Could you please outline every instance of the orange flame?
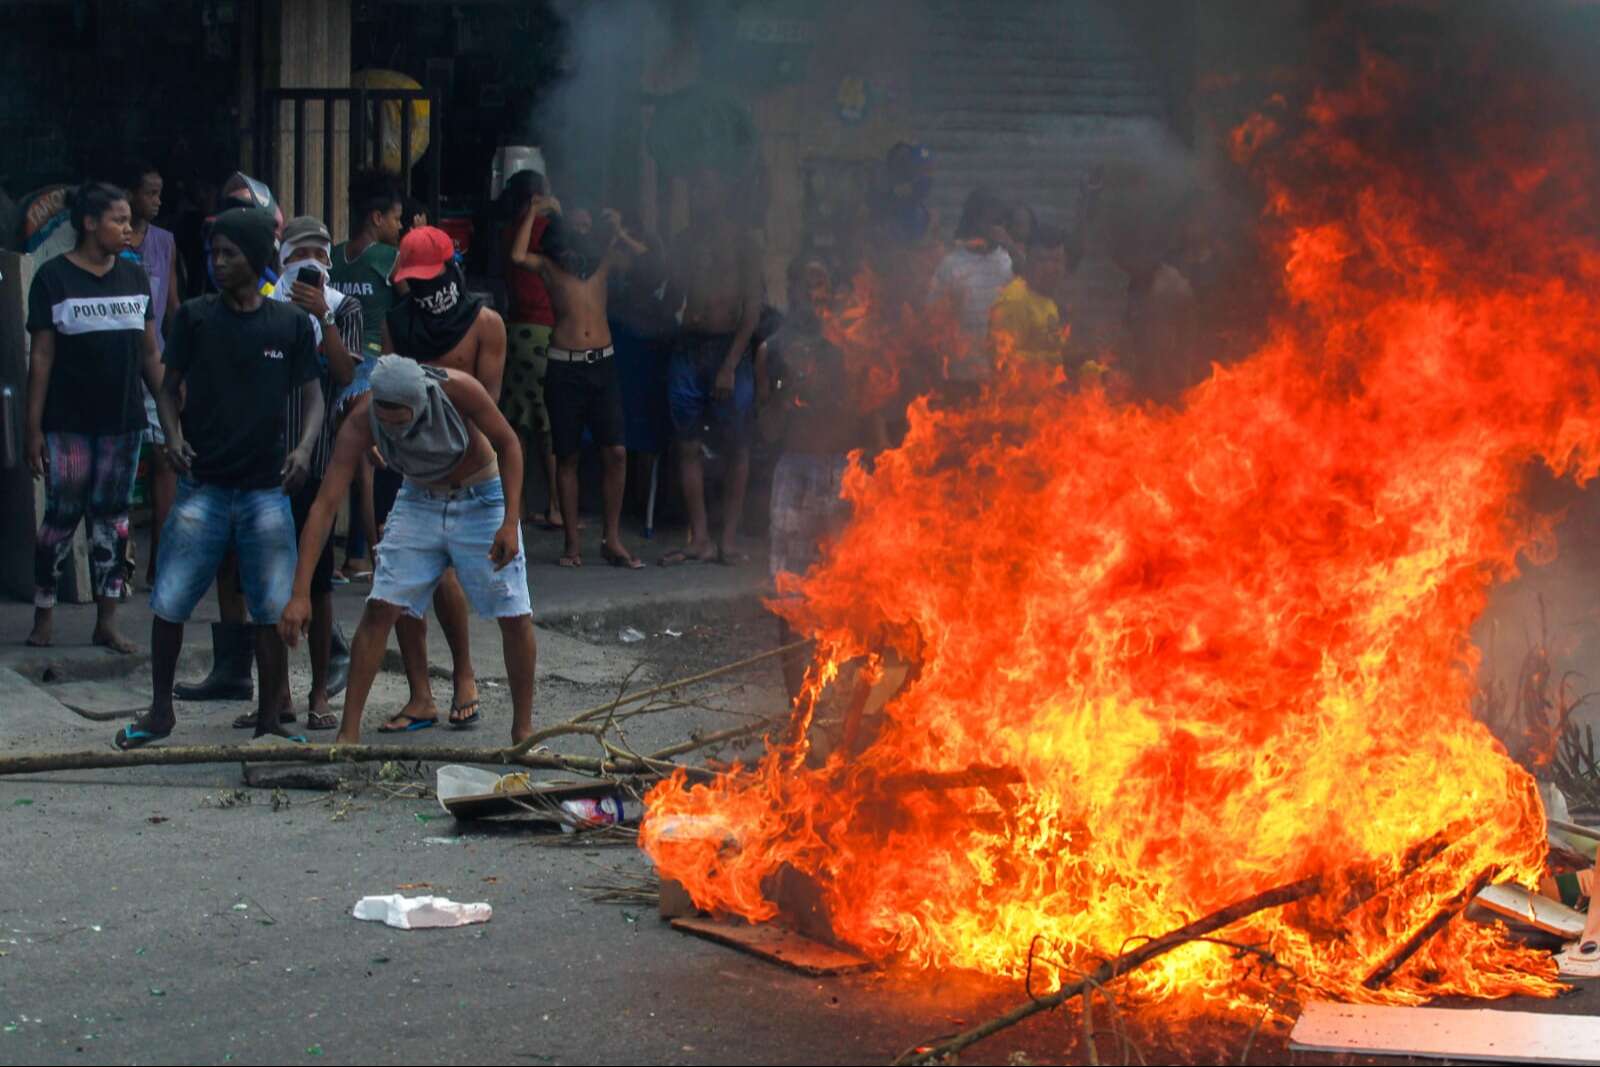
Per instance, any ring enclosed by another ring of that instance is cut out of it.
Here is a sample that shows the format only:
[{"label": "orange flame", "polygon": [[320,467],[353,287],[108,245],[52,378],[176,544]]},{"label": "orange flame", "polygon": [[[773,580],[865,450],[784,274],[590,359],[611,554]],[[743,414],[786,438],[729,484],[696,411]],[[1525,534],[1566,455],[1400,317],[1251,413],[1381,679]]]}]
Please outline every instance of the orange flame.
[{"label": "orange flame", "polygon": [[[1600,250],[1587,223],[1594,175],[1576,130],[1494,122],[1458,153],[1396,162],[1386,116],[1409,89],[1398,69],[1370,57],[1350,90],[1316,94],[1293,141],[1288,120],[1253,123],[1233,144],[1262,183],[1287,304],[1262,348],[1191,390],[1178,410],[1113,405],[1100,391],[1069,393],[1047,369],[1010,365],[972,407],[949,411],[916,401],[904,445],[846,476],[856,520],[777,609],[821,643],[815,682],[851,657],[888,650],[919,665],[863,752],[807,767],[801,754],[811,701],[761,762],[698,788],[675,776],[652,791],[640,840],[663,874],[684,883],[697,904],[760,920],[775,915],[769,879],[785,863],[816,878],[840,937],[877,958],[1019,975],[1038,936],[1074,968],[1271,886],[1320,873],[1328,888],[1306,905],[1257,915],[1228,934],[1262,944],[1313,988],[1342,997],[1410,1002],[1441,994],[1553,993],[1549,958],[1512,945],[1494,928],[1454,920],[1375,991],[1362,981],[1489,866],[1527,885],[1542,871],[1544,815],[1531,779],[1470,713],[1476,652],[1466,637],[1493,583],[1514,574],[1519,551],[1549,544],[1551,523],[1517,505],[1521,469],[1533,457],[1583,481],[1600,471]],[[1225,947],[1194,943],[1134,975],[1138,988],[1222,1004],[1249,988],[1244,965]],[[1014,783],[903,787],[918,774],[959,772],[1002,767]],[[1357,869],[1379,872],[1375,887],[1353,903],[1347,881]],[[1450,847],[1410,869],[1405,854],[1432,837]],[[726,833],[688,835],[684,820],[709,819]]]}]

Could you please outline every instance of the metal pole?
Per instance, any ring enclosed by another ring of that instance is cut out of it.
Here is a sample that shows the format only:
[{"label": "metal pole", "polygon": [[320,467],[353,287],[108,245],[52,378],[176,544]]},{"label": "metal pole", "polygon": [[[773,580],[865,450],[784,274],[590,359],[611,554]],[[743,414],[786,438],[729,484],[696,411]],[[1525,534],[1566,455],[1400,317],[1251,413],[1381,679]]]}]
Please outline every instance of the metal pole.
[{"label": "metal pole", "polygon": [[334,123],[336,112],[336,101],[332,94],[323,95],[322,109],[323,125],[322,152],[323,156],[323,195],[320,216],[331,229],[333,212],[335,177],[334,154]]},{"label": "metal pole", "polygon": [[411,164],[412,118],[413,99],[401,99],[399,102],[401,111],[400,138],[400,163],[405,191],[408,197],[412,194]]},{"label": "metal pole", "polygon": [[437,223],[441,217],[442,189],[441,183],[443,148],[442,95],[433,89],[429,89],[429,121],[431,162],[430,160],[431,178],[430,217]]},{"label": "metal pole", "polygon": [[383,170],[384,158],[384,143],[385,105],[387,100],[380,92],[371,94],[374,104],[373,108],[374,130],[373,144],[374,142],[373,165],[375,169]]},{"label": "metal pole", "polygon": [[293,170],[293,208],[295,214],[304,214],[304,191],[305,172],[304,161],[304,139],[305,99],[297,95],[294,101],[293,147],[294,151]]},{"label": "metal pole", "polygon": [[[367,165],[366,148],[367,92],[363,89],[357,91],[352,100],[351,109],[351,165],[353,170],[365,169]],[[352,230],[356,221],[352,218]]]}]

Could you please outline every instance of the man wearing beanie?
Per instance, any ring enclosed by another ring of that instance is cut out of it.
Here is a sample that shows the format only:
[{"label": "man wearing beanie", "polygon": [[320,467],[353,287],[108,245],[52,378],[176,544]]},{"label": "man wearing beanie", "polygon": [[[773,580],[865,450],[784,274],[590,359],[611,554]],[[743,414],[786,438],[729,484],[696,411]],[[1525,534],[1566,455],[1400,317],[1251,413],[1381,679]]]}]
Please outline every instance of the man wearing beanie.
[{"label": "man wearing beanie", "polygon": [[[263,298],[258,281],[277,255],[276,217],[262,208],[238,208],[218,214],[212,230],[211,267],[220,291],[184,303],[175,316],[163,358],[167,369],[157,401],[164,425],[173,427],[164,448],[180,479],[177,499],[164,526],[152,603],[153,700],[148,712],[117,732],[115,745],[126,750],[169,736],[175,724],[172,686],[186,622],[230,548],[236,552],[248,610],[255,627],[255,649],[260,683],[256,735],[285,733],[279,723],[285,651],[274,627],[292,589],[297,550],[289,494],[305,482],[323,419],[323,397],[318,382],[317,344],[310,317],[295,305]],[[286,440],[286,402],[298,390],[303,418],[299,440]]]}]

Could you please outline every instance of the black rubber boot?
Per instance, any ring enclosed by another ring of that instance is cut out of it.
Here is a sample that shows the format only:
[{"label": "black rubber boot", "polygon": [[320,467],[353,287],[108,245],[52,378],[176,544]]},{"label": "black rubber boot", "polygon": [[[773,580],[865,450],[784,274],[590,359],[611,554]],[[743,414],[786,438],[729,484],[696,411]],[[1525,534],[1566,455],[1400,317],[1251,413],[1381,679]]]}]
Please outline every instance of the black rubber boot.
[{"label": "black rubber boot", "polygon": [[339,625],[336,621],[333,626],[327,684],[327,693],[330,698],[338,696],[347,688],[350,664],[350,651],[348,643]]},{"label": "black rubber boot", "polygon": [[212,625],[214,661],[210,674],[199,683],[180,683],[173,686],[173,697],[183,701],[250,700],[254,698],[253,673],[255,641],[253,628],[246,624],[217,623]]}]

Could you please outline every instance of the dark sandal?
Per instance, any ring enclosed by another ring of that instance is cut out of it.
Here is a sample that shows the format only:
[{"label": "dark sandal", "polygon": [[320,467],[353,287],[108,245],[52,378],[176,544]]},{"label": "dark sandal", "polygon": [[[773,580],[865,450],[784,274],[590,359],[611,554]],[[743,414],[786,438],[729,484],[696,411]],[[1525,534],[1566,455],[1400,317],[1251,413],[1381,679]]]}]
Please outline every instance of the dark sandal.
[{"label": "dark sandal", "polygon": [[339,717],[331,712],[308,712],[306,723],[306,728],[311,731],[323,731],[335,729],[339,726]]},{"label": "dark sandal", "polygon": [[[482,699],[476,698],[458,704],[453,704],[450,710],[449,727],[453,729],[468,729],[476,727],[481,719],[479,708]],[[460,718],[456,717],[458,713],[470,710],[470,713]]]},{"label": "dark sandal", "polygon": [[664,567],[679,566],[689,564],[709,564],[717,561],[717,556],[700,556],[690,554],[687,549],[676,549],[659,558],[658,565]]},{"label": "dark sandal", "polygon": [[646,566],[643,561],[634,556],[612,550],[606,543],[602,542],[601,547],[602,556],[606,563],[614,567],[619,567],[629,569],[642,569]]}]

